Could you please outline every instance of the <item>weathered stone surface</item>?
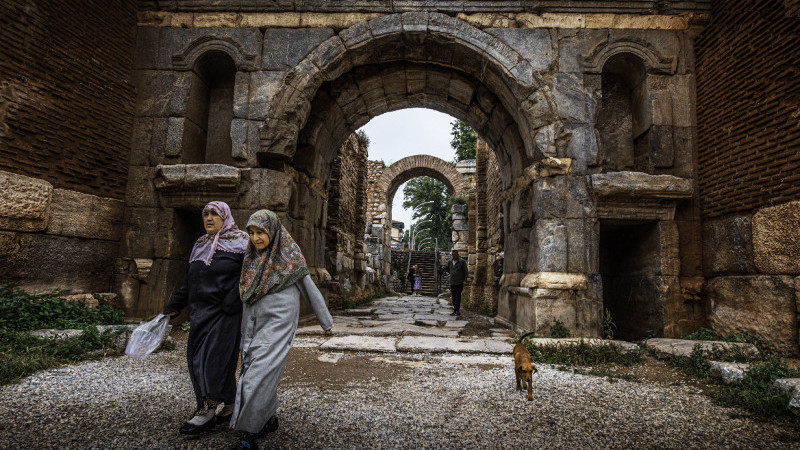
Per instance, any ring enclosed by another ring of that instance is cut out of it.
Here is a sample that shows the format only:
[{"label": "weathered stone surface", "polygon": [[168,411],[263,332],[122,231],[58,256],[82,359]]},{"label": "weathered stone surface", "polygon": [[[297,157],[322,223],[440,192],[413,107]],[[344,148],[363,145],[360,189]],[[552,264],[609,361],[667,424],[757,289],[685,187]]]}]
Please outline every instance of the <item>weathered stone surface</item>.
[{"label": "weathered stone surface", "polygon": [[553,95],[559,115],[568,123],[593,123],[595,111],[597,105],[594,96],[587,92],[583,85],[581,80],[577,75],[569,73],[558,73],[555,78],[555,91]]},{"label": "weathered stone surface", "polygon": [[637,352],[641,349],[637,344],[625,341],[578,337],[574,338],[544,338],[537,337],[533,338],[525,339],[533,345],[546,345],[567,346],[581,344],[587,344],[591,346],[599,346],[612,345],[628,352]]},{"label": "weathered stone surface", "polygon": [[[111,277],[118,249],[118,243],[113,241],[85,239],[39,234],[0,232],[0,271],[5,281],[18,281],[20,288],[42,292],[47,291],[63,290],[67,293],[105,292],[109,290]],[[31,277],[32,270],[36,273],[36,277]]]},{"label": "weathered stone surface", "polygon": [[537,220],[535,228],[531,230],[531,240],[534,244],[534,251],[528,253],[528,265],[529,269],[539,272],[566,272],[568,264],[568,233],[567,226],[562,220],[556,219],[547,219],[545,220]]},{"label": "weathered stone surface", "polygon": [[54,189],[50,217],[46,233],[51,234],[92,239],[115,240],[120,240],[124,203],[120,200],[104,198],[69,190]]},{"label": "weathered stone surface", "polygon": [[266,169],[250,169],[246,177],[247,182],[251,183],[245,192],[242,198],[242,206],[246,208],[257,209],[265,208],[283,211],[287,210],[292,195],[293,187],[293,181],[290,175],[282,172]]},{"label": "weathered stone surface", "polygon": [[796,314],[796,296],[793,276],[726,276],[709,279],[706,291],[711,306],[710,321],[712,329],[721,334],[745,332],[763,339],[779,352],[798,353]]},{"label": "weathered stone surface", "polygon": [[294,67],[314,48],[327,39],[334,35],[333,30],[329,28],[303,28],[299,29],[277,28],[271,28],[266,31],[264,35],[263,57],[261,69],[266,70],[284,70]]},{"label": "weathered stone surface", "polygon": [[269,107],[271,103],[281,86],[284,72],[276,71],[259,71],[250,74],[250,82],[248,98],[247,118],[251,120],[258,120],[262,121],[267,118]]},{"label": "weathered stone surface", "polygon": [[756,273],[752,236],[752,220],[750,216],[740,216],[742,217],[727,218],[703,223],[703,252],[704,272],[708,275],[733,274],[749,275]]},{"label": "weathered stone surface", "polygon": [[466,353],[487,353],[508,354],[512,354],[512,345],[508,343],[492,339],[479,339],[469,340],[456,338],[438,337],[408,336],[401,338],[397,344],[397,351],[449,352]]},{"label": "weathered stone surface", "polygon": [[521,287],[530,288],[554,289],[565,290],[585,290],[587,287],[587,280],[586,275],[582,274],[572,273],[546,272],[530,273],[522,279]]},{"label": "weathered stone surface", "polygon": [[743,363],[724,362],[716,361],[710,361],[710,370],[711,374],[720,377],[725,384],[729,384],[740,381],[744,378],[745,372],[750,366],[749,364]]},{"label": "weathered stone surface", "polygon": [[157,174],[154,184],[159,191],[178,191],[195,189],[214,190],[232,190],[238,186],[240,179],[240,169],[220,164],[176,164],[172,165],[160,165],[156,166]]},{"label": "weathered stone surface", "polygon": [[687,198],[691,196],[693,192],[692,181],[668,175],[651,175],[640,172],[616,172],[612,173],[596,174],[589,176],[591,188],[598,197],[627,197],[650,198],[662,198],[666,199]]},{"label": "weathered stone surface", "polygon": [[0,170],[0,229],[16,231],[42,231],[47,227],[53,190],[53,186],[48,182],[43,180]]},{"label": "weathered stone surface", "polygon": [[526,59],[530,62],[532,70],[539,72],[544,71],[549,68],[553,61],[555,55],[549,30],[539,29],[521,29],[491,28],[484,31],[498,38],[512,48],[518,51],[522,57]]},{"label": "weathered stone surface", "polygon": [[386,352],[396,352],[396,338],[390,337],[364,336],[353,335],[351,336],[342,336],[330,338],[320,346],[320,349],[327,350],[340,350],[363,351]]},{"label": "weathered stone surface", "polygon": [[800,412],[800,378],[790,378],[786,379],[776,379],[773,386],[791,394],[791,398],[788,406],[790,410],[796,413]]},{"label": "weathered stone surface", "polygon": [[762,208],[754,215],[752,221],[753,249],[755,264],[759,272],[767,274],[783,274],[800,275],[800,237],[800,201],[795,201],[772,207]]},{"label": "weathered stone surface", "polygon": [[745,352],[757,354],[758,350],[754,345],[747,343],[735,343],[719,341],[687,340],[663,338],[652,338],[645,341],[646,346],[652,348],[655,352],[657,357],[661,359],[667,359],[678,356],[685,357],[690,356],[695,346],[699,346],[703,352],[709,352],[715,349],[721,349],[738,348]]}]

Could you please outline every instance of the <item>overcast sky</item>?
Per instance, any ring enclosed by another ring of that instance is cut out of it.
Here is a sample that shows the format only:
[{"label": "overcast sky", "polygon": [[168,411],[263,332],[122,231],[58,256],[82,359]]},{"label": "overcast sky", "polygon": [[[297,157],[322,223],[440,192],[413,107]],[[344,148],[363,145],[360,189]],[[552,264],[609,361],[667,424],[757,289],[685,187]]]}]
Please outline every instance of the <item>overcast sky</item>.
[{"label": "overcast sky", "polygon": [[[361,128],[370,139],[368,159],[373,160],[381,160],[388,166],[405,157],[418,154],[425,154],[435,156],[447,161],[453,161],[456,152],[450,147],[452,122],[456,119],[448,115],[433,110],[420,108],[411,108],[388,113],[376,117]],[[412,211],[402,209],[404,183],[397,191],[393,201],[392,219],[404,222],[406,230],[410,226]]]}]

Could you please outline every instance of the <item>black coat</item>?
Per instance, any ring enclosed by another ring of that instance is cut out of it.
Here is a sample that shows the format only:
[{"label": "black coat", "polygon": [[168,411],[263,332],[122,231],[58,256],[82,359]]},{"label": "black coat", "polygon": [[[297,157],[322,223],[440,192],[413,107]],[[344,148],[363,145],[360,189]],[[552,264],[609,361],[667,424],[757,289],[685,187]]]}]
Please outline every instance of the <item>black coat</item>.
[{"label": "black coat", "polygon": [[202,405],[204,397],[231,404],[235,399],[235,374],[240,344],[240,330],[243,305],[239,293],[239,280],[244,254],[216,251],[208,267],[203,261],[194,261],[190,265],[182,285],[173,295],[163,313],[180,312],[184,307],[189,306],[190,330],[187,349],[187,362],[199,409]]},{"label": "black coat", "polygon": [[463,257],[458,260],[454,265],[451,259],[447,265],[449,273],[450,285],[456,285],[463,284],[465,280],[468,276],[468,270],[466,262]]}]

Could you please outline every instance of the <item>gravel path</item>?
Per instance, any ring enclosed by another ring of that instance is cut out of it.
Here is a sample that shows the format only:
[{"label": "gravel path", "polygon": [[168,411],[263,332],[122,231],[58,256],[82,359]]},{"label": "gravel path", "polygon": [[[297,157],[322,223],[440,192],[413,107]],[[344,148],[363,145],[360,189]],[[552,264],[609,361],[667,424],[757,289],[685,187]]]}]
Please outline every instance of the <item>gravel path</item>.
[{"label": "gravel path", "polygon": [[[300,340],[294,349],[281,387],[280,430],[261,442],[262,448],[332,449],[338,448],[800,448],[796,432],[739,417],[737,411],[716,406],[691,387],[617,381],[563,372],[543,365],[534,378],[534,402],[513,389],[513,369],[509,357],[485,355],[458,356],[421,354],[325,353]],[[193,396],[185,365],[185,341],[178,340],[176,350],[157,353],[144,361],[119,356],[38,373],[17,384],[0,388],[0,448],[229,448],[239,442],[237,433],[225,429],[198,440],[187,441],[176,432],[192,411]]]}]

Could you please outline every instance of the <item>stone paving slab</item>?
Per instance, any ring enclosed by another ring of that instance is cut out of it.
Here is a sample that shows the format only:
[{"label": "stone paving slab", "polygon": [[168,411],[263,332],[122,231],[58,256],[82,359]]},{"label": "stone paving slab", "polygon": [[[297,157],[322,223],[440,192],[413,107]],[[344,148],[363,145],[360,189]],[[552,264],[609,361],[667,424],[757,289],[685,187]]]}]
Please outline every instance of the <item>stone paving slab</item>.
[{"label": "stone paving slab", "polygon": [[416,320],[415,323],[416,325],[416,322],[419,322],[425,325],[434,326],[438,326],[438,321],[434,320],[429,320],[425,319],[427,320]]},{"label": "stone paving slab", "polygon": [[416,314],[413,319],[420,320],[426,320],[447,321],[452,320],[454,316],[434,314]]},{"label": "stone paving slab", "polygon": [[739,347],[744,351],[753,354],[757,354],[758,350],[754,345],[746,343],[736,343],[717,341],[688,340],[661,338],[653,338],[645,341],[645,345],[655,350],[656,356],[661,359],[667,359],[678,356],[686,357],[690,356],[695,345],[700,345],[703,351],[708,352],[716,348],[730,348]]},{"label": "stone paving slab", "polygon": [[461,328],[465,327],[468,323],[468,321],[460,320],[450,320],[446,322],[444,326],[447,327]]},{"label": "stone paving slab", "polygon": [[396,338],[388,337],[364,336],[343,336],[339,337],[334,337],[329,339],[320,346],[320,349],[329,350],[371,351],[378,352],[393,352],[397,351],[396,346]]},{"label": "stone paving slab", "polygon": [[378,317],[379,320],[385,320],[406,319],[410,319],[415,318],[415,315],[410,313],[405,313],[401,314],[379,314]]},{"label": "stone paving slab", "polygon": [[512,346],[509,344],[490,339],[480,339],[466,340],[454,338],[411,336],[405,336],[397,344],[397,351],[418,352],[448,352],[510,354],[512,353]]}]

